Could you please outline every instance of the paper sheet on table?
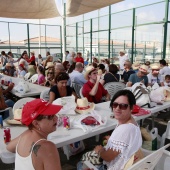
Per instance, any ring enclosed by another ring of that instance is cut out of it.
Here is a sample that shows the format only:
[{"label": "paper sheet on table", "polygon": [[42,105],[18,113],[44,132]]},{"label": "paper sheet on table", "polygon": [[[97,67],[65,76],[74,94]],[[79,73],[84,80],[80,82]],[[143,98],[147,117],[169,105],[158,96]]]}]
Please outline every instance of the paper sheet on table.
[{"label": "paper sheet on table", "polygon": [[53,104],[58,105],[62,105],[63,107],[58,114],[59,114],[75,115],[76,114],[75,109],[77,105],[76,106],[75,100],[75,96],[67,96],[69,97],[65,97],[59,98],[54,101],[53,100]]},{"label": "paper sheet on table", "polygon": [[[107,121],[107,117],[103,117],[97,113],[98,112],[94,110],[89,113],[91,114],[85,114],[78,116],[74,117],[70,117],[70,120],[71,128],[80,128],[86,133],[87,133],[94,130],[99,127],[102,126],[106,125]],[[91,126],[89,125],[84,125],[80,122],[85,118],[89,116],[91,116],[95,118],[100,124],[100,125]]]}]

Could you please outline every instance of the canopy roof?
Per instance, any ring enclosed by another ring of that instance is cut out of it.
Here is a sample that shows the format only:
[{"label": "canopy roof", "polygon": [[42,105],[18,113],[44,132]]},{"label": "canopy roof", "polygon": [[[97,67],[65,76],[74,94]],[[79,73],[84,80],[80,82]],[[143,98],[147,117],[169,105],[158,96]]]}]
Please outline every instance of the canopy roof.
[{"label": "canopy roof", "polygon": [[66,7],[67,5],[66,14],[67,16],[71,17],[79,15],[99,9],[110,5],[116,3],[123,1],[124,0],[67,0]]},{"label": "canopy roof", "polygon": [[56,6],[55,0],[0,0],[0,17],[14,18],[31,19],[40,19],[51,18],[59,16],[59,13]]}]

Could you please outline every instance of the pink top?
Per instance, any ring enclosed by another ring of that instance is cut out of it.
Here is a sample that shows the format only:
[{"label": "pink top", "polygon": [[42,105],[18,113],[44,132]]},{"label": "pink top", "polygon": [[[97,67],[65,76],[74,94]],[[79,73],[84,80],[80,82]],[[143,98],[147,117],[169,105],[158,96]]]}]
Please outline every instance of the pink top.
[{"label": "pink top", "polygon": [[39,74],[38,77],[38,82],[36,83],[41,84],[45,82],[45,76],[43,74]]}]

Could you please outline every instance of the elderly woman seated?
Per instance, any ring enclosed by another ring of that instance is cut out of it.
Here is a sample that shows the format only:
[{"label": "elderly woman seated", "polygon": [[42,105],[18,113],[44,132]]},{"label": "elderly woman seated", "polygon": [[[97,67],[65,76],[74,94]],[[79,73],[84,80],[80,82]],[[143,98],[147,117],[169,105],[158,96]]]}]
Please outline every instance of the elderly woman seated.
[{"label": "elderly woman seated", "polygon": [[[140,129],[138,125],[134,119],[131,114],[133,107],[136,103],[135,97],[134,96],[132,92],[128,90],[121,90],[116,93],[111,101],[110,106],[114,114],[115,118],[118,121],[117,126],[108,139],[105,149],[104,147],[100,145],[95,147],[94,151],[103,159],[103,164],[99,167],[98,168],[103,170],[106,165],[108,170],[123,170],[125,165],[128,161],[140,148],[142,144],[142,139]],[[82,166],[83,162],[79,162],[78,165],[78,170],[80,170]]]}]

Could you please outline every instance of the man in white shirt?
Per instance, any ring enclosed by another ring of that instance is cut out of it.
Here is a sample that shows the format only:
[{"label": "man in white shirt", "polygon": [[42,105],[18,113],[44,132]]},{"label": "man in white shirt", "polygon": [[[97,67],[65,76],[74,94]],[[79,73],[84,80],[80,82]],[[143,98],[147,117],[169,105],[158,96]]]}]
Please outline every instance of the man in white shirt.
[{"label": "man in white shirt", "polygon": [[159,73],[163,76],[170,75],[170,68],[166,65],[166,61],[163,59],[159,61],[161,68],[162,68]]},{"label": "man in white shirt", "polygon": [[74,83],[72,82],[82,85],[84,85],[87,81],[84,77],[84,75],[82,73],[84,68],[82,63],[81,62],[77,62],[75,66],[75,68],[72,73],[69,74],[70,80],[71,78],[71,83]]},{"label": "man in white shirt", "polygon": [[125,55],[126,51],[125,53],[125,50],[120,50],[119,55],[118,59],[119,57],[119,62],[120,70],[123,70],[124,68],[124,63],[127,61],[129,61],[128,55]]}]

